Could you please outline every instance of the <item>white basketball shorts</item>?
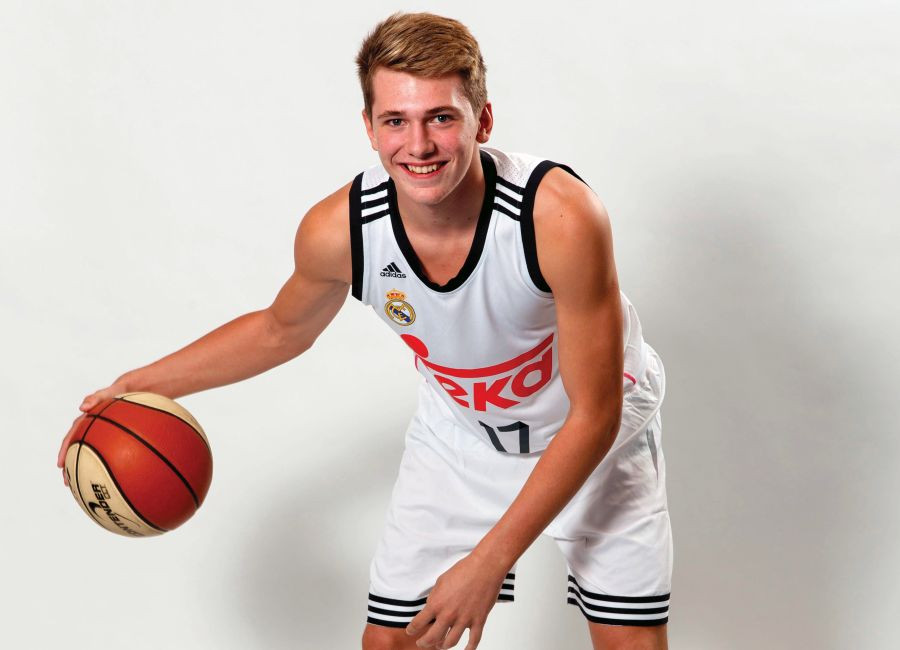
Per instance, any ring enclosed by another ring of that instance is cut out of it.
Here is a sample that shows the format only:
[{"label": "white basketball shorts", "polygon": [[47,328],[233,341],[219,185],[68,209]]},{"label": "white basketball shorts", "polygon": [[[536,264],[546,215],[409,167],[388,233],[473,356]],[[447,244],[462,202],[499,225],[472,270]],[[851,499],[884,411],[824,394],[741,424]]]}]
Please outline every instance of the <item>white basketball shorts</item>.
[{"label": "white basketball shorts", "polygon": [[[564,554],[568,571],[566,598],[592,622],[615,625],[661,625],[668,621],[673,549],[665,486],[665,464],[661,444],[661,420],[659,409],[664,395],[665,377],[662,361],[651,348],[647,373],[624,397],[621,424],[614,446],[572,499],[545,530]],[[497,451],[489,442],[462,428],[426,394],[431,389],[424,385],[420,406],[406,433],[406,444],[388,512],[386,525],[371,565],[367,622],[380,626],[405,627],[422,608],[438,577],[469,553],[502,516],[517,495],[543,452],[510,455]],[[514,601],[515,565],[507,575],[497,601]]]}]

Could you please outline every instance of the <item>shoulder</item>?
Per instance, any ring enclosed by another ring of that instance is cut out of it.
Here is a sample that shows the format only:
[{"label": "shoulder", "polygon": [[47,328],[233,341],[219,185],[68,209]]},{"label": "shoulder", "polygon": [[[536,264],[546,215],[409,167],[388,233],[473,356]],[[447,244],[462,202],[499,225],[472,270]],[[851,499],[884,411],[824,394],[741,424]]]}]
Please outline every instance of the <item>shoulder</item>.
[{"label": "shoulder", "polygon": [[548,284],[556,295],[561,284],[576,281],[585,269],[591,269],[605,281],[616,281],[612,248],[612,236],[609,218],[605,207],[597,196],[585,183],[562,168],[556,167],[547,172],[540,182],[535,197],[533,216],[539,266]]},{"label": "shoulder", "polygon": [[311,207],[301,220],[297,230],[294,246],[295,263],[299,271],[322,280],[331,280],[351,283],[351,257],[349,219],[349,194],[352,183],[348,183]]},{"label": "shoulder", "polygon": [[557,166],[546,173],[537,188],[533,212],[536,229],[550,230],[562,234],[571,229],[588,231],[609,226],[609,219],[605,207],[597,196],[585,183],[562,168]]}]

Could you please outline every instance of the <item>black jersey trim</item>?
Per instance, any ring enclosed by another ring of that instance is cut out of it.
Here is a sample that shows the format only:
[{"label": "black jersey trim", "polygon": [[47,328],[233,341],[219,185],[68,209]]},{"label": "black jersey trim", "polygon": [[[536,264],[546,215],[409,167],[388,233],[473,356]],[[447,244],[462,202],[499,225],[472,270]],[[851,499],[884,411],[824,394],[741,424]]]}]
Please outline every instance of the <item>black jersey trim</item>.
[{"label": "black jersey trim", "polygon": [[499,184],[496,192],[495,199],[501,199],[518,210],[521,210],[522,206],[522,202],[521,199],[516,199],[516,198],[500,189]]},{"label": "black jersey trim", "polygon": [[514,212],[500,203],[495,201],[494,205],[494,209],[508,216],[514,220],[519,222],[519,215]]},{"label": "black jersey trim", "polygon": [[512,191],[517,194],[522,195],[524,194],[525,188],[516,185],[503,178],[502,176],[498,176],[497,181],[498,185],[501,185]]},{"label": "black jersey trim", "polygon": [[390,207],[390,217],[395,238],[402,253],[413,272],[425,285],[434,291],[444,293],[455,290],[465,282],[478,264],[484,247],[494,207],[495,184],[497,176],[495,163],[489,154],[481,150],[480,154],[485,182],[485,188],[483,201],[470,251],[460,271],[444,285],[437,284],[428,278],[420,261],[408,239],[399,211],[397,201],[396,188],[392,180],[388,181],[388,195]]},{"label": "black jersey trim", "polygon": [[544,176],[552,169],[558,167],[563,169],[576,178],[584,182],[569,166],[545,160],[536,166],[531,175],[524,190],[521,213],[519,219],[521,230],[525,260],[529,275],[536,287],[542,291],[550,293],[551,289],[540,271],[537,254],[533,215],[533,211],[536,194],[539,185]]},{"label": "black jersey trim", "polygon": [[378,212],[372,213],[365,216],[361,216],[360,220],[362,224],[366,224],[381,218],[390,214],[390,209],[387,203],[384,204],[384,209]]},{"label": "black jersey trim", "polygon": [[384,197],[375,198],[375,195],[388,188],[388,182],[384,181],[378,185],[368,189],[360,191],[361,201],[365,203],[384,199]]},{"label": "black jersey trim", "polygon": [[362,209],[361,188],[364,173],[360,173],[354,180],[350,188],[349,207],[349,219],[352,271],[352,278],[351,289],[353,297],[362,302],[362,288],[364,264],[364,255],[362,235],[363,220],[361,214]]}]

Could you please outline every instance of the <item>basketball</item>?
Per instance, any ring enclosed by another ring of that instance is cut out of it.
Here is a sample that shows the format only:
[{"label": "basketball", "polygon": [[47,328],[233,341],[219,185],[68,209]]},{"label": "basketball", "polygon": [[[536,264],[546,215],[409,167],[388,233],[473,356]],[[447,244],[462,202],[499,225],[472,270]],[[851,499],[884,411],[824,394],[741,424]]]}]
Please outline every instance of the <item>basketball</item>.
[{"label": "basketball", "polygon": [[180,526],[193,515],[205,499],[212,478],[212,457],[205,433],[192,415],[175,401],[154,393],[137,392],[122,394],[102,402],[87,412],[66,452],[65,469],[73,496],[88,516],[107,530],[128,537],[145,537],[159,535]]}]

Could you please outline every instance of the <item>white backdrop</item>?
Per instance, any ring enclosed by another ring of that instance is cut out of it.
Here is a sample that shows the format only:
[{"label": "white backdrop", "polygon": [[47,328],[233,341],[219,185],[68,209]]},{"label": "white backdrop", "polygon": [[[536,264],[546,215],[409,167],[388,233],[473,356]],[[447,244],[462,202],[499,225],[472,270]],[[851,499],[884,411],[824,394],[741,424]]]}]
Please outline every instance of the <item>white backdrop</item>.
[{"label": "white backdrop", "polygon": [[[429,9],[462,19],[482,43],[497,124],[491,145],[570,163],[598,192],[612,216],[621,286],[640,312],[646,338],[666,361],[669,391],[662,415],[676,558],[670,626],[671,646],[693,650],[772,648],[896,648],[889,622],[899,609],[897,388],[900,171],[900,12],[896,4],[871,0],[807,2],[555,2],[550,5],[400,2],[258,3],[208,2],[0,2],[0,308],[5,456],[0,645],[26,648],[355,648],[364,624],[369,561],[379,535],[418,381],[407,348],[352,298],[309,354],[253,380],[182,399],[210,434],[216,463],[210,497],[192,521],[162,538],[129,541],[100,530],[76,507],[53,462],[82,396],[240,314],[267,306],[292,269],[292,241],[298,220],[310,205],[377,160],[364,137],[353,56],[367,30],[395,9]],[[480,649],[588,648],[584,619],[565,600],[565,567],[552,542],[541,538],[518,563],[516,603],[493,608]]]}]

